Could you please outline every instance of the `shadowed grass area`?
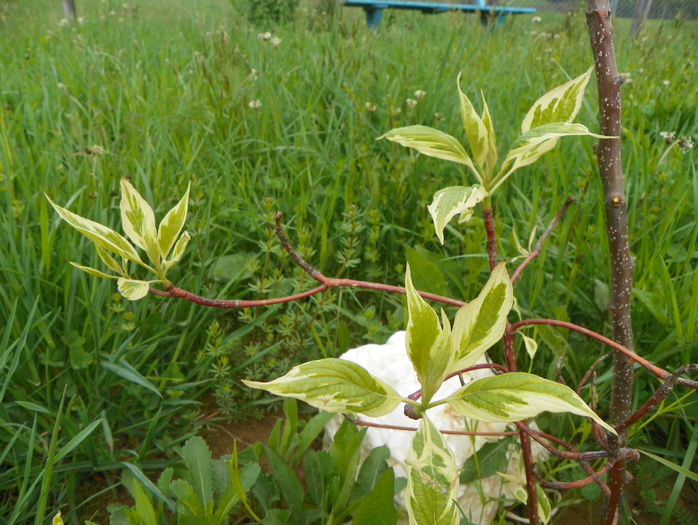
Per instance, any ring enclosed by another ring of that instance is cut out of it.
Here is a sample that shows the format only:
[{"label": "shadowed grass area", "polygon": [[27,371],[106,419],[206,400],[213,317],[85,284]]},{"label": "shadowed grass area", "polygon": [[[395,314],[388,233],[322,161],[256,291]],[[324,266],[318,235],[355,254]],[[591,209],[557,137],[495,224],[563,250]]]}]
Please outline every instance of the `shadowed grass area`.
[{"label": "shadowed grass area", "polygon": [[[65,401],[56,438],[59,451],[84,429],[93,428],[53,469],[48,508],[76,509],[75,490],[82,473],[119,469],[119,461],[143,461],[166,456],[198,428],[195,419],[221,356],[204,350],[207,326],[217,318],[227,334],[251,324],[260,332],[253,347],[244,348],[242,335],[229,338],[228,358],[260,372],[282,369],[294,358],[332,355],[352,344],[379,338],[402,322],[399,299],[366,293],[333,292],[304,310],[285,306],[262,320],[263,312],[223,313],[153,296],[133,304],[115,297],[115,286],[76,271],[68,262],[100,267],[92,246],[58,221],[43,195],[82,215],[118,228],[118,179],[128,177],[162,217],[192,180],[192,197],[187,228],[193,236],[186,257],[171,276],[177,285],[207,296],[257,298],[312,286],[282,253],[270,229],[275,210],[284,212],[289,235],[311,262],[325,273],[401,284],[407,247],[412,247],[410,263],[430,269],[423,254],[449,259],[445,275],[417,286],[469,298],[480,288],[487,268],[481,219],[446,231],[446,246],[440,247],[425,209],[436,189],[468,181],[468,175],[453,164],[420,156],[376,138],[396,125],[427,124],[462,138],[454,78],[462,70],[462,88],[474,101],[485,92],[503,153],[517,134],[520,120],[540,94],[589,68],[591,58],[582,14],[514,18],[492,31],[482,31],[477,17],[386,12],[380,32],[366,31],[361,10],[343,9],[335,21],[319,20],[308,2],[291,26],[250,27],[225,1],[155,1],[130,4],[97,0],[77,2],[83,24],[61,26],[59,7],[32,0],[1,3],[0,60],[0,318],[7,319],[0,340],[0,434],[4,448],[0,448],[0,516],[6,524],[29,521],[41,488],[40,476],[65,390]],[[698,306],[698,180],[693,153],[659,135],[664,130],[695,138],[698,133],[695,54],[696,22],[650,23],[645,34],[630,42],[621,26],[617,47],[619,67],[630,78],[625,87],[623,154],[630,207],[632,252],[636,259],[635,327],[638,352],[667,369],[695,359]],[[516,237],[525,245],[535,226],[539,233],[569,195],[578,199],[541,254],[516,285],[519,306],[526,315],[559,317],[603,331],[607,321],[607,252],[592,139],[563,139],[558,149],[519,173],[494,198],[501,255],[516,257]],[[557,356],[567,354],[562,373],[574,384],[599,355],[599,346],[559,332],[539,330],[535,337],[546,344],[532,368],[554,378]],[[642,434],[681,450],[695,407],[691,405],[656,419]],[[579,121],[595,131],[596,94],[590,88]],[[295,354],[284,355],[285,346],[262,353],[283,336],[297,339]],[[638,398],[644,399],[657,383],[643,374],[637,384]],[[278,46],[257,36],[268,29],[282,40]],[[597,379],[602,397],[611,386],[607,372]],[[571,432],[568,420],[550,420],[553,429]],[[419,89],[427,93],[412,109],[406,102]],[[223,264],[221,257],[244,254]]]}]

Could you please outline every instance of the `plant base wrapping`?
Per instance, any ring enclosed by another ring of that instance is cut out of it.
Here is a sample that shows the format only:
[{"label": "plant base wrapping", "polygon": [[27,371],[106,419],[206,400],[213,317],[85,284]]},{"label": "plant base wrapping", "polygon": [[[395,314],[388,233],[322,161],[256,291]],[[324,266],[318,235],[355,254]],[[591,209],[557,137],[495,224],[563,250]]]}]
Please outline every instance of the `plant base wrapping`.
[{"label": "plant base wrapping", "polygon": [[[514,491],[526,482],[517,444],[513,440],[507,453],[508,461],[505,473],[521,483],[509,482],[497,474],[482,479],[479,488],[477,482],[461,484],[458,490],[458,505],[472,523],[491,524],[503,498],[505,505],[515,503]],[[420,389],[416,375],[406,354],[404,330],[392,335],[384,345],[370,344],[348,350],[340,358],[360,365],[372,374],[390,385],[403,395]],[[369,427],[362,445],[364,457],[375,447],[387,445],[391,453],[389,464],[393,467],[396,477],[407,477],[406,459],[409,453],[414,433],[385,428]],[[503,423],[482,423],[468,422],[446,404],[429,410],[429,419],[441,430],[491,432],[503,432],[513,430],[514,426]],[[445,435],[444,440],[455,456],[456,464],[460,466],[484,445],[503,438],[495,437]],[[413,427],[415,422],[404,415],[402,406],[387,415],[375,418],[362,416],[362,421],[379,424]],[[459,379],[455,376],[445,382],[437,394],[436,398],[446,397],[461,387]],[[326,446],[330,443],[342,420],[342,416],[336,416],[326,427]],[[483,369],[464,374],[463,378],[466,383],[476,379],[492,376],[491,370]],[[547,455],[542,447],[534,445],[534,459],[541,459]],[[404,494],[397,495],[397,504],[404,508]]]}]

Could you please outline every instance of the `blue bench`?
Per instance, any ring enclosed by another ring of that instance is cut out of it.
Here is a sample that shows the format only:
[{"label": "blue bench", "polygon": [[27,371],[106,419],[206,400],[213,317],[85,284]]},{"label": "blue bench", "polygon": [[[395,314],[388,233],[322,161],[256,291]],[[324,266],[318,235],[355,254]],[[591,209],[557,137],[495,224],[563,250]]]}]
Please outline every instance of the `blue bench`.
[{"label": "blue bench", "polygon": [[379,26],[384,8],[418,10],[426,14],[437,14],[451,11],[474,12],[480,13],[481,21],[486,25],[488,15],[495,15],[500,23],[508,14],[528,14],[537,12],[535,8],[498,6],[488,6],[485,0],[474,0],[476,4],[456,4],[409,1],[377,0],[344,0],[344,5],[348,7],[362,7],[366,14],[367,26],[374,29]]}]

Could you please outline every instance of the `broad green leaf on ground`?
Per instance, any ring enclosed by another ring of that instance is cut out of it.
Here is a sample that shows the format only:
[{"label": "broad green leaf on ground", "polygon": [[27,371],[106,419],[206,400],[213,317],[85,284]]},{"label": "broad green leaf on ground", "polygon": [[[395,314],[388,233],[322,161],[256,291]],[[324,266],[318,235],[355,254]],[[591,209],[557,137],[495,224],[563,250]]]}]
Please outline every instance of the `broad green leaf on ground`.
[{"label": "broad green leaf on ground", "polygon": [[534,417],[544,411],[555,412],[567,412],[591,418],[608,431],[615,433],[612,427],[606,423],[571,389],[565,385],[527,373],[515,372],[479,379],[463,387],[447,398],[448,404],[461,415],[476,420],[488,422],[512,422]]},{"label": "broad green leaf on ground", "polygon": [[212,514],[214,504],[213,495],[213,475],[211,451],[202,437],[198,436],[194,436],[187,440],[181,450],[181,455],[188,469],[189,479],[200,503],[203,509],[206,514]]},{"label": "broad green leaf on ground", "polygon": [[590,136],[598,138],[608,138],[601,135],[592,133],[584,125],[576,123],[556,122],[539,126],[524,133],[515,141],[514,146],[508,153],[496,178],[499,184],[516,170],[533,163],[546,153],[555,148],[560,137],[569,136]]},{"label": "broad green leaf on ground", "polygon": [[419,294],[412,283],[409,264],[406,271],[405,283],[408,311],[408,321],[406,331],[406,346],[408,357],[412,363],[422,388],[423,403],[427,403],[439,388],[452,359],[450,340],[450,324],[446,316],[442,315],[443,326],[439,322],[437,314]]},{"label": "broad green leaf on ground", "polygon": [[483,112],[482,117],[479,116],[468,97],[464,94],[460,87],[460,73],[457,80],[457,85],[460,103],[460,114],[462,123],[468,139],[474,160],[481,169],[486,178],[491,172],[496,164],[497,156],[495,137],[489,112],[484,96],[482,96],[483,108]]},{"label": "broad green leaf on ground", "polygon": [[394,410],[402,400],[395,390],[380,380],[372,376],[363,367],[351,362],[334,358],[328,358],[303,363],[291,369],[286,375],[269,382],[262,382],[242,380],[247,386],[264,390],[280,396],[291,397],[304,401],[312,406],[330,412],[339,413],[343,412],[360,413],[373,417],[384,415]]},{"label": "broad green leaf on ground", "polygon": [[521,130],[522,134],[534,128],[547,124],[558,122],[573,122],[582,105],[585,89],[592,73],[593,67],[590,67],[585,73],[551,90],[535,102],[522,121]]},{"label": "broad green leaf on ground", "polygon": [[93,242],[98,247],[137,263],[142,264],[142,261],[135,249],[128,241],[128,240],[113,230],[103,225],[82,217],[59,206],[46,196],[52,206],[59,215],[63,219],[75,229]]},{"label": "broad green leaf on ground", "polygon": [[427,417],[423,417],[419,428],[412,441],[412,446],[406,462],[408,467],[408,480],[406,500],[410,525],[458,525],[460,518],[455,501],[458,488],[458,473],[453,456],[440,434]]},{"label": "broad green leaf on ground", "polygon": [[509,461],[509,447],[512,441],[508,439],[500,439],[496,441],[485,443],[478,451],[466,460],[460,472],[459,479],[461,484],[465,485],[477,480],[486,478],[501,472],[506,472]]},{"label": "broad green leaf on ground", "polygon": [[160,223],[157,233],[157,237],[161,258],[166,259],[170,251],[175,244],[178,236],[184,225],[187,215],[190,190],[191,184],[189,184],[185,193],[181,200],[167,213]]},{"label": "broad green leaf on ground", "polygon": [[160,262],[160,254],[157,241],[157,232],[154,213],[151,207],[131,184],[123,177],[120,182],[121,194],[120,209],[123,229],[134,244],[144,250],[152,262],[157,266]]},{"label": "broad green leaf on ground", "polygon": [[119,278],[117,282],[117,287],[120,294],[127,299],[133,301],[141,299],[147,295],[151,282],[152,281],[130,280],[132,279]]},{"label": "broad green leaf on ground", "polygon": [[458,186],[447,187],[440,190],[435,193],[432,203],[428,206],[428,210],[432,217],[436,234],[442,245],[444,242],[444,236],[443,232],[445,227],[456,215],[460,215],[459,223],[467,222],[472,216],[474,207],[488,195],[480,185],[470,187]]},{"label": "broad green leaf on ground", "polygon": [[480,181],[480,176],[473,163],[460,142],[452,136],[436,129],[426,126],[416,125],[407,127],[395,128],[377,139],[385,138],[403,146],[412,148],[425,155],[459,163],[468,166]]},{"label": "broad green leaf on ground", "polygon": [[454,362],[448,370],[450,372],[463,369],[473,365],[484,355],[487,350],[503,336],[507,320],[507,316],[513,305],[513,288],[505,267],[505,263],[500,263],[493,270],[488,281],[477,298],[459,309],[456,314],[453,327],[452,342],[454,346],[455,356]]}]

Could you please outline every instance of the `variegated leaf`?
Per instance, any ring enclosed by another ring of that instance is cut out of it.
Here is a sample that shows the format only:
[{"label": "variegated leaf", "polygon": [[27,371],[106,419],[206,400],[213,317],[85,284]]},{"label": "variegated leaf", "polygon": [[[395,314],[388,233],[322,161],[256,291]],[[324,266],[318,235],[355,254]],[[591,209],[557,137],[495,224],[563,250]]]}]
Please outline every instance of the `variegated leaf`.
[{"label": "variegated leaf", "polygon": [[[486,102],[483,95],[483,118],[479,116],[468,97],[464,94],[460,87],[460,73],[457,80],[457,84],[460,102],[460,114],[462,123],[468,139],[474,160],[481,169],[486,178],[493,168],[496,162],[496,145],[494,141],[494,133]],[[484,120],[487,117],[487,125]]]},{"label": "variegated leaf", "polygon": [[127,272],[124,267],[126,263],[124,265],[120,265],[107,251],[97,246],[96,245],[96,249],[99,257],[106,266],[118,274],[126,277]]},{"label": "variegated leaf", "polygon": [[460,214],[459,223],[467,222],[472,216],[473,208],[489,194],[480,186],[476,185],[471,187],[455,186],[444,188],[435,193],[432,203],[428,206],[428,210],[432,217],[436,234],[442,244],[444,243],[444,237],[443,232],[445,227],[451,220],[455,216]]},{"label": "variegated leaf", "polygon": [[133,301],[141,299],[147,295],[151,282],[147,281],[136,280],[121,278],[119,278],[117,282],[118,292],[125,298]]},{"label": "variegated leaf", "polygon": [[412,148],[425,155],[455,162],[468,166],[480,181],[480,175],[460,142],[452,136],[433,128],[419,125],[405,127],[395,128],[377,139],[385,138],[403,146]]},{"label": "variegated leaf", "polygon": [[127,235],[133,242],[137,246],[144,250],[150,259],[157,267],[160,263],[160,257],[157,240],[157,232],[154,213],[151,207],[142,197],[132,185],[126,179],[122,178],[120,182],[121,190],[121,196],[120,207],[122,223],[122,227]]},{"label": "variegated leaf", "polygon": [[76,230],[95,243],[96,246],[142,265],[142,261],[135,249],[125,238],[113,230],[103,225],[82,217],[59,206],[46,196],[52,206],[61,217]]},{"label": "variegated leaf", "polygon": [[557,144],[558,138],[566,136],[590,136],[598,138],[609,138],[591,132],[583,124],[573,123],[556,122],[539,126],[528,131],[519,137],[516,141],[513,148],[508,152],[497,177],[498,181],[502,181],[518,169],[533,163],[546,153],[552,150]]},{"label": "variegated leaf", "polygon": [[503,336],[507,320],[507,316],[513,305],[513,287],[505,267],[505,263],[500,263],[493,270],[488,281],[477,298],[459,309],[455,317],[452,340],[455,350],[455,362],[450,368],[449,372],[466,368],[473,365],[484,355],[487,350]]},{"label": "variegated leaf", "polygon": [[486,164],[485,165],[489,175],[491,174],[497,162],[498,155],[497,154],[497,150],[496,137],[489,109],[483,92],[481,90],[481,97],[483,106],[482,121],[487,131],[489,150]]},{"label": "variegated leaf", "polygon": [[334,358],[328,358],[303,363],[291,369],[286,375],[269,382],[243,381],[246,386],[267,391],[280,396],[296,398],[324,411],[338,413],[359,413],[374,417],[384,415],[395,409],[402,399],[389,385],[371,375],[363,367],[351,362]]},{"label": "variegated leaf", "polygon": [[406,331],[406,345],[408,357],[412,363],[422,388],[422,399],[426,404],[439,388],[452,359],[450,340],[450,323],[442,311],[442,317],[443,327],[439,322],[437,314],[418,293],[411,280],[411,274],[409,264],[406,271],[405,283],[408,311],[408,321]]},{"label": "variegated leaf", "polygon": [[412,441],[412,446],[406,462],[408,466],[408,480],[406,502],[410,525],[457,525],[461,519],[455,501],[458,489],[458,474],[453,455],[440,434],[426,416],[421,419],[419,428]]},{"label": "variegated leaf", "polygon": [[104,278],[114,279],[118,279],[119,277],[114,275],[108,274],[90,267],[80,265],[76,263],[71,261],[70,264],[75,267],[84,272],[97,277]]},{"label": "variegated leaf", "polygon": [[172,252],[172,255],[170,259],[164,262],[165,269],[168,269],[181,260],[190,239],[190,234],[185,230],[177,241]]},{"label": "variegated leaf", "polygon": [[521,130],[522,134],[542,125],[559,122],[571,123],[577,115],[582,105],[584,93],[594,67],[590,67],[584,74],[551,90],[535,102],[522,121]]},{"label": "variegated leaf", "polygon": [[163,259],[167,258],[179,235],[184,225],[187,215],[190,190],[191,184],[189,184],[185,193],[181,200],[165,215],[159,226],[157,234],[160,254]]},{"label": "variegated leaf", "polygon": [[520,332],[519,331],[519,335],[523,338],[525,348],[530,358],[530,359],[534,359],[536,352],[537,354],[538,346],[536,340]]},{"label": "variegated leaf", "polygon": [[447,402],[452,408],[465,417],[486,422],[512,422],[534,417],[544,411],[555,412],[567,412],[591,418],[608,431],[615,433],[614,429],[606,423],[568,386],[527,373],[515,372],[488,377],[471,382],[448,397]]}]

